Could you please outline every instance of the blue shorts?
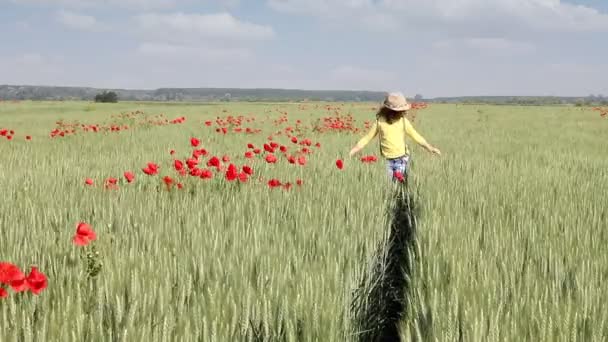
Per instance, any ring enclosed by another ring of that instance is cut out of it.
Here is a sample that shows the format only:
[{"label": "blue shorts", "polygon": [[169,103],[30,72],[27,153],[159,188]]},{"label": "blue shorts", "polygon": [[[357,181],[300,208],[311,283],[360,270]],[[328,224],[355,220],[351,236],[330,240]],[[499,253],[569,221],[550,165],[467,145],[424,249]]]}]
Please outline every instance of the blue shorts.
[{"label": "blue shorts", "polygon": [[403,178],[407,178],[408,174],[408,170],[410,161],[410,156],[406,155],[405,156],[393,159],[387,159],[387,171],[389,178],[395,181],[399,180],[399,173]]}]

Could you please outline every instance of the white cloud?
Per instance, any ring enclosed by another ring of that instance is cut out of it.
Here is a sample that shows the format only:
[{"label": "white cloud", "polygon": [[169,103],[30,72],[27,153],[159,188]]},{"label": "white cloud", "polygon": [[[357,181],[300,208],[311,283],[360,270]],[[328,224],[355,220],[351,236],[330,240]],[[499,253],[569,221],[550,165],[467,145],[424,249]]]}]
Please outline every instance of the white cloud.
[{"label": "white cloud", "polygon": [[136,48],[138,53],[146,57],[158,58],[166,60],[189,62],[193,64],[202,63],[233,63],[245,61],[253,56],[250,50],[243,48],[225,48],[217,47],[195,46],[181,45],[161,43],[143,43]]},{"label": "white cloud", "polygon": [[183,44],[199,42],[203,41],[207,42],[211,41],[223,44],[234,42],[242,42],[266,40],[274,37],[275,33],[272,27],[247,22],[239,20],[228,13],[206,14],[187,14],[183,13],[163,14],[148,13],[135,17],[135,22],[140,33],[148,40]]},{"label": "white cloud", "polygon": [[66,27],[71,29],[87,31],[100,31],[105,29],[105,27],[97,21],[95,17],[87,15],[84,15],[69,11],[61,10],[56,13],[56,20]]},{"label": "white cloud", "polygon": [[484,24],[484,30],[492,30],[501,31],[515,29],[532,29],[542,31],[608,31],[608,15],[593,8],[557,0],[388,0],[268,0],[267,4],[273,9],[280,12],[313,15],[334,20],[341,17],[357,24],[368,24],[374,17],[382,19],[374,21],[379,25],[384,26],[388,20],[395,23],[401,23],[398,27],[391,25],[395,30],[420,26],[433,27],[437,25],[457,27],[464,30],[468,27],[470,31],[479,30],[480,24]]},{"label": "white cloud", "polygon": [[144,10],[168,8],[175,6],[179,2],[189,2],[182,0],[102,0],[104,1],[96,0],[0,0],[0,2],[7,1],[18,4],[28,4],[39,5],[56,6],[74,8],[106,7],[116,7],[123,8]]},{"label": "white cloud", "polygon": [[387,87],[395,87],[399,86],[399,77],[398,72],[391,72],[383,70],[379,70],[349,65],[343,65],[337,67],[330,71],[329,76],[329,85],[334,89],[372,90],[388,90]]},{"label": "white cloud", "polygon": [[437,50],[452,54],[457,53],[468,52],[491,54],[507,56],[517,55],[529,53],[535,51],[535,45],[529,42],[515,41],[503,38],[485,38],[481,37],[479,38],[451,39],[438,41],[433,43],[432,46]]}]

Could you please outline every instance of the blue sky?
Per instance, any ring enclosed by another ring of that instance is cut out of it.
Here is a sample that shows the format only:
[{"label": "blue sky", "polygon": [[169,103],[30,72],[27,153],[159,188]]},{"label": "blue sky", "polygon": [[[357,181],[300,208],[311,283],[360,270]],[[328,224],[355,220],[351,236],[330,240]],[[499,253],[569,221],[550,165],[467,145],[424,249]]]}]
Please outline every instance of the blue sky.
[{"label": "blue sky", "polygon": [[152,89],[162,87],[265,87],[311,89],[399,90],[411,96],[419,92],[427,97],[474,95],[608,95],[608,0],[598,0],[217,0],[0,0],[0,84],[54,85]]}]

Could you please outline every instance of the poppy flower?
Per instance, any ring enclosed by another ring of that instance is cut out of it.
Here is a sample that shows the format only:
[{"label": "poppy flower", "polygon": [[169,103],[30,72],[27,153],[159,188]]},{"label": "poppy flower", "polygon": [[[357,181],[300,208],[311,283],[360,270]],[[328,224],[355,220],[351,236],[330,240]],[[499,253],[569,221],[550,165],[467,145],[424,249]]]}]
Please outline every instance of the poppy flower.
[{"label": "poppy flower", "polygon": [[293,156],[288,156],[288,162],[291,164],[295,164],[296,162],[296,158]]},{"label": "poppy flower", "polygon": [[268,186],[271,188],[277,187],[281,186],[281,182],[277,179],[270,179],[268,182]]},{"label": "poppy flower", "polygon": [[12,140],[13,136],[10,135],[5,138],[8,140]]},{"label": "poppy flower", "polygon": [[192,170],[191,168],[190,175],[196,177],[200,177],[202,174],[202,170],[198,168],[194,167]]},{"label": "poppy flower", "polygon": [[300,156],[297,161],[299,165],[300,165],[304,166],[306,163],[307,162],[305,156]]},{"label": "poppy flower", "polygon": [[230,161],[230,157],[226,155],[225,154],[222,158],[223,163],[224,162],[228,162]]},{"label": "poppy flower", "polygon": [[173,179],[169,176],[165,176],[164,178],[163,176],[163,181],[168,188],[173,184]]},{"label": "poppy flower", "polygon": [[32,137],[28,135],[24,138],[26,138],[27,141],[28,139],[28,141],[32,139]]},{"label": "poppy flower", "polygon": [[297,185],[300,186],[304,183],[303,182],[301,179],[297,179],[296,182]]},{"label": "poppy flower", "polygon": [[117,184],[118,179],[112,177],[105,179],[105,188],[114,190],[118,189]]},{"label": "poppy flower", "polygon": [[26,279],[27,286],[31,292],[37,295],[45,289],[46,289],[48,284],[47,277],[36,268],[32,266],[29,274]]},{"label": "poppy flower", "polygon": [[243,172],[248,175],[253,175],[253,169],[249,166],[246,165],[242,167]]},{"label": "poppy flower", "polygon": [[196,138],[194,138],[194,137],[190,139],[191,146],[194,147],[198,147],[200,143],[200,140]]},{"label": "poppy flower", "polygon": [[249,151],[248,151],[246,152],[245,153],[245,158],[246,158],[250,159],[254,157],[254,156],[253,152]]},{"label": "poppy flower", "polygon": [[231,181],[233,181],[237,179],[238,177],[238,171],[235,165],[234,164],[230,164],[225,174],[225,176],[226,180]]},{"label": "poppy flower", "polygon": [[261,152],[262,151],[258,148],[257,148],[252,151],[256,154],[260,154]]},{"label": "poppy flower", "polygon": [[[194,158],[190,158],[186,160],[186,163],[189,169],[193,169],[198,165],[199,161],[198,159]],[[178,165],[174,165],[176,168],[176,170]],[[182,167],[183,169],[183,165],[182,163]],[[178,170],[179,172],[179,169]]]},{"label": "poppy flower", "polygon": [[274,152],[274,148],[268,144],[264,144],[263,146],[265,151],[270,152],[268,153],[272,153]]},{"label": "poppy flower", "polygon": [[183,184],[182,183],[178,183],[177,186],[178,189],[183,189]]},{"label": "poppy flower", "polygon": [[153,163],[148,163],[146,167],[141,170],[148,175],[154,175],[158,174],[158,170],[159,168],[157,164]]},{"label": "poppy flower", "polygon": [[241,183],[243,183],[247,182],[248,178],[249,177],[247,173],[243,172],[242,172],[238,174],[238,178]]},{"label": "poppy flower", "polygon": [[209,179],[213,178],[213,174],[211,170],[207,169],[205,169],[201,171],[201,173],[200,178],[205,179]]},{"label": "poppy flower", "polygon": [[344,165],[343,161],[339,159],[337,161],[336,159],[336,164],[337,168],[341,170],[342,168],[343,170]]},{"label": "poppy flower", "polygon": [[277,159],[277,157],[272,154],[268,154],[265,159],[267,163],[276,163]]},{"label": "poppy flower", "polygon": [[94,183],[93,179],[89,178],[86,178],[85,180],[85,184],[90,186],[94,184]]},{"label": "poppy flower", "polygon": [[96,234],[91,227],[91,226],[84,222],[80,222],[77,226],[76,234],[73,238],[73,243],[79,246],[86,246],[92,241],[96,240]]},{"label": "poppy flower", "polygon": [[299,143],[298,142],[297,136],[296,138],[295,136],[291,138],[291,142],[295,144]]},{"label": "poppy flower", "polygon": [[20,281],[26,277],[24,275],[21,271],[17,266],[11,263],[7,262],[0,262],[0,284],[4,284],[9,285]]},{"label": "poppy flower", "polygon": [[395,171],[393,174],[394,178],[398,180],[399,182],[403,182],[405,179],[403,173],[402,173],[399,171]]},{"label": "poppy flower", "polygon": [[212,125],[212,121],[205,121],[205,125],[207,126],[211,126]]},{"label": "poppy flower", "polygon": [[180,160],[176,159],[175,161],[174,159],[174,167],[176,171],[180,171],[183,170],[184,166],[183,162]]},{"label": "poppy flower", "polygon": [[130,171],[126,171],[125,173],[124,171],[124,176],[128,183],[132,183],[134,181],[135,177],[134,173]]},{"label": "poppy flower", "polygon": [[6,298],[8,297],[8,293],[4,288],[0,287],[0,298]]},{"label": "poppy flower", "polygon": [[175,154],[175,150],[170,150],[170,155],[174,155]]},{"label": "poppy flower", "polygon": [[212,167],[220,167],[220,161],[218,157],[214,156],[208,161],[207,166]]},{"label": "poppy flower", "polygon": [[254,149],[255,148],[253,144],[252,143],[248,143],[247,146],[249,149]]},{"label": "poppy flower", "polygon": [[202,148],[198,150],[194,150],[192,154],[193,158],[197,159],[201,156],[205,156],[209,153],[203,148]]}]

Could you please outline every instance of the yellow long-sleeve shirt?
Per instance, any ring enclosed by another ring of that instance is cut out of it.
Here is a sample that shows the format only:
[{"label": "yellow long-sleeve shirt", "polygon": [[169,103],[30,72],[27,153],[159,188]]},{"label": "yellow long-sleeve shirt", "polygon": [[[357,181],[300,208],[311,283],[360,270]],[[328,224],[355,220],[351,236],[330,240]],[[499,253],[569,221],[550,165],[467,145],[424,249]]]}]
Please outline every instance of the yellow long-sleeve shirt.
[{"label": "yellow long-sleeve shirt", "polygon": [[388,159],[397,158],[405,155],[409,155],[410,151],[405,141],[405,136],[406,134],[419,144],[423,145],[426,144],[426,140],[415,130],[410,121],[403,117],[402,118],[390,124],[383,118],[379,118],[373,125],[369,131],[357,144],[358,148],[363,148],[377,135],[379,135],[380,143],[380,148],[382,156]]}]

